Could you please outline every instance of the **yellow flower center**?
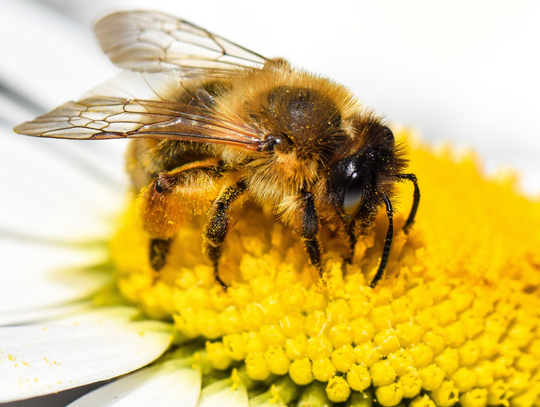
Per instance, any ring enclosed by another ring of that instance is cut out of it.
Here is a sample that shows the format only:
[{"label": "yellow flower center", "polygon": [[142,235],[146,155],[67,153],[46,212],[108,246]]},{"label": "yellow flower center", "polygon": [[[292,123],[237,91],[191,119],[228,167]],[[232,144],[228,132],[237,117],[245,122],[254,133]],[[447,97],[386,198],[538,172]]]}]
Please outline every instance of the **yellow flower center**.
[{"label": "yellow flower center", "polygon": [[416,223],[407,237],[400,229],[412,200],[412,186],[400,186],[400,210],[395,219],[396,232],[386,276],[374,290],[367,286],[379,263],[387,224],[384,213],[358,242],[351,266],[343,261],[347,251],[342,237],[324,229],[322,235],[324,251],[324,281],[319,281],[317,271],[310,266],[298,236],[250,202],[232,211],[235,224],[220,262],[220,277],[230,286],[226,293],[215,281],[212,268],[201,252],[203,216],[187,222],[175,239],[166,265],[157,276],[148,263],[148,237],[139,225],[134,205],[130,206],[111,245],[120,293],[151,317],[173,319],[179,344],[198,337],[206,339],[206,355],[214,369],[223,370],[244,365],[248,380],[267,381],[282,375],[303,391],[300,401],[323,396],[332,402],[350,401],[351,405],[364,405],[364,398],[375,399],[381,406],[394,406],[402,402],[414,407],[449,406],[459,403],[464,407],[494,405],[529,406],[540,405],[540,253],[540,205],[516,194],[513,180],[508,177],[487,181],[479,173],[475,157],[453,159],[448,151],[436,153],[420,145],[410,151],[411,171],[417,174],[423,196]]}]

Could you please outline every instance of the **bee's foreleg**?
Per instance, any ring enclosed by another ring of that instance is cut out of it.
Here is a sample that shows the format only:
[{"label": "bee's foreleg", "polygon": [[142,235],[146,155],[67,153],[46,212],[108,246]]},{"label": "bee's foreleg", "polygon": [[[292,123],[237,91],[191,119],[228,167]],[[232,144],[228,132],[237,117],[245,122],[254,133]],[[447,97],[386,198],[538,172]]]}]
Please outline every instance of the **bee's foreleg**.
[{"label": "bee's foreleg", "polygon": [[203,244],[203,250],[213,264],[214,268],[215,277],[225,291],[227,288],[226,284],[221,279],[219,275],[218,266],[219,259],[222,253],[225,238],[230,226],[230,218],[228,213],[230,209],[230,205],[245,191],[245,184],[241,181],[235,185],[226,188],[214,202],[207,215],[207,222],[204,229],[203,235],[204,239]]},{"label": "bee's foreleg", "polygon": [[384,273],[388,260],[391,248],[393,237],[393,211],[389,197],[383,194],[384,203],[385,201],[387,215],[389,220],[389,224],[385,241],[383,252],[377,273],[371,282],[369,287],[374,288],[378,284]]},{"label": "bee's foreleg", "polygon": [[420,192],[418,184],[417,177],[413,174],[399,174],[398,178],[410,181],[414,184],[413,203],[411,210],[402,231],[407,234],[410,228],[414,222],[415,216],[417,212],[420,200]]},{"label": "bee's foreleg", "polygon": [[344,222],[343,225],[344,230],[344,234],[348,240],[349,246],[348,254],[344,257],[344,261],[348,264],[352,264],[354,253],[355,248],[358,238],[355,232],[355,223],[351,220],[347,221],[349,222]]},{"label": "bee's foreleg", "polygon": [[318,238],[319,228],[319,221],[315,205],[315,200],[313,194],[309,192],[303,192],[302,197],[303,204],[301,211],[301,229],[300,231],[305,250],[312,265],[316,267],[321,275],[322,277],[321,256],[321,246]]}]

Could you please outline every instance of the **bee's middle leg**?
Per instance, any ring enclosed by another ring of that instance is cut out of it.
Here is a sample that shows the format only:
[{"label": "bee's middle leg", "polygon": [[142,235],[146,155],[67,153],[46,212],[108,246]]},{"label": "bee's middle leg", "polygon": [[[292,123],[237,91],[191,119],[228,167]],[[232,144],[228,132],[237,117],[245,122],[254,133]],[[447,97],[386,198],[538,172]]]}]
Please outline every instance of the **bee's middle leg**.
[{"label": "bee's middle leg", "polygon": [[301,197],[302,201],[301,210],[301,220],[300,231],[305,250],[312,265],[318,269],[320,275],[322,276],[321,255],[321,245],[318,237],[319,231],[319,221],[315,205],[315,199],[312,193],[308,192],[304,192]]},{"label": "bee's middle leg", "polygon": [[173,238],[153,238],[150,240],[149,255],[149,261],[151,266],[154,271],[159,271],[165,266],[170,247],[173,241]]},{"label": "bee's middle leg", "polygon": [[227,286],[221,279],[219,275],[218,262],[223,250],[225,238],[230,226],[230,218],[228,214],[231,204],[244,192],[246,187],[242,181],[234,185],[226,188],[214,202],[208,214],[208,218],[203,233],[204,240],[203,245],[203,250],[213,264],[214,268],[214,273],[216,281],[226,290]]}]

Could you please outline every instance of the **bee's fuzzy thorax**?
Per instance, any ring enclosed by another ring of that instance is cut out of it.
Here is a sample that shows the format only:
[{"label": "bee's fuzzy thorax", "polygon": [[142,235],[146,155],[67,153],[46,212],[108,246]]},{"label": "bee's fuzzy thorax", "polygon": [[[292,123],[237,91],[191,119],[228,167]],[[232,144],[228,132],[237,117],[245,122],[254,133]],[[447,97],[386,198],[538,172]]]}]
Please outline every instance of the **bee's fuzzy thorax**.
[{"label": "bee's fuzzy thorax", "polygon": [[216,99],[217,105],[216,110],[225,118],[229,117],[232,121],[240,119],[246,122],[250,122],[249,115],[265,108],[266,101],[262,98],[281,88],[287,93],[287,89],[309,89],[324,95],[334,103],[342,118],[348,118],[360,109],[361,105],[349,89],[324,77],[316,75],[300,69],[290,68],[288,63],[277,67],[272,66],[261,70],[255,69],[247,69],[231,79],[230,88],[231,92]]}]

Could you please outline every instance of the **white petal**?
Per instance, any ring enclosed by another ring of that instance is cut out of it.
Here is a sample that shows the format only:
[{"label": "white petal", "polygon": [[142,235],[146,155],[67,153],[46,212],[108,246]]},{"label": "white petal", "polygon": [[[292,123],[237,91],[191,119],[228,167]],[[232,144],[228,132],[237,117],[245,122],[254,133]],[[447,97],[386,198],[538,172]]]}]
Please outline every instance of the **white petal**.
[{"label": "white petal", "polygon": [[155,321],[130,321],[137,311],[132,307],[111,307],[52,322],[36,325],[0,328],[0,402],[22,399],[51,393],[115,377],[143,367],[157,358],[167,349],[172,338],[170,325]]},{"label": "white petal", "polygon": [[48,320],[61,318],[87,311],[92,308],[92,303],[89,301],[65,305],[48,307],[37,307],[33,309],[13,312],[8,312],[0,313],[0,326],[15,325],[48,321]]},{"label": "white petal", "polygon": [[170,361],[143,369],[98,389],[73,402],[69,407],[132,407],[141,406],[164,407],[195,407],[199,398],[201,383],[201,374],[199,368],[191,368],[189,358]]},{"label": "white petal", "polygon": [[60,305],[86,298],[95,292],[110,280],[111,274],[109,270],[95,266],[103,263],[108,257],[104,246],[84,249],[47,244],[26,239],[0,235],[0,256],[2,263],[0,267],[0,317],[16,312]]},{"label": "white petal", "polygon": [[37,108],[26,101],[20,100],[19,95],[14,94],[2,89],[0,92],[0,123],[5,124],[10,127],[23,122],[42,112],[42,109]]},{"label": "white petal", "polygon": [[[0,134],[3,139],[3,146],[0,150],[0,160],[3,169],[0,173],[0,188],[3,192],[0,215],[0,228],[5,231],[47,239],[85,241],[102,239],[110,236],[113,225],[110,217],[119,210],[124,203],[125,187],[117,182],[123,170],[120,154],[113,160],[115,171],[110,170],[111,164],[107,166],[100,166],[98,161],[94,166],[86,157],[99,154],[81,153],[91,149],[92,143],[84,145],[84,142],[34,138],[8,133],[4,130]],[[96,144],[103,145],[103,141],[96,141]],[[81,147],[74,147],[76,142]],[[111,147],[115,144],[106,144]]]},{"label": "white petal", "polygon": [[200,400],[196,407],[213,407],[217,406],[222,407],[247,407],[249,406],[247,391],[245,387],[242,383],[235,384],[231,378],[214,383],[203,389]]}]

